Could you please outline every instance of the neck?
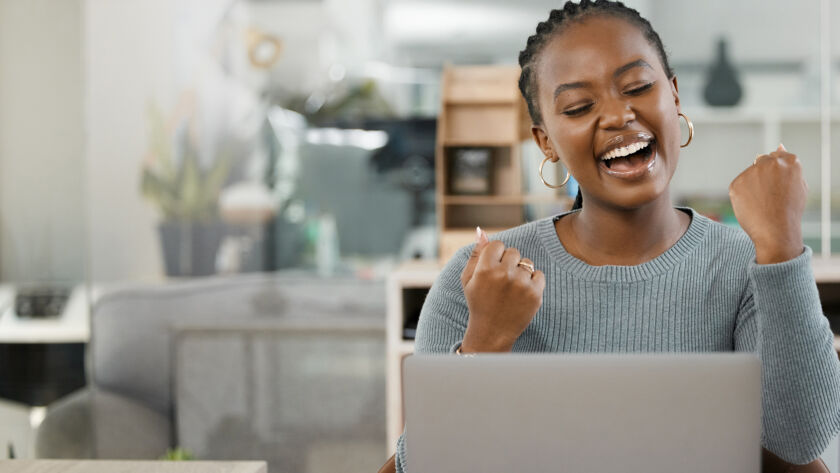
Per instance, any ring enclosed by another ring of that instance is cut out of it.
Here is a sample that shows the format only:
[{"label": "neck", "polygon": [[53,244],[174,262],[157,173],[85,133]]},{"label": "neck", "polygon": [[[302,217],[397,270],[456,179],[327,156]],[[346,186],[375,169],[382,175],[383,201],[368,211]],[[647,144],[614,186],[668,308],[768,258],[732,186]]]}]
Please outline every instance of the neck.
[{"label": "neck", "polygon": [[[674,208],[667,193],[654,202],[636,209],[619,209],[603,206],[589,200],[579,213],[573,214],[564,227],[557,227],[558,235],[568,252],[591,265],[636,265],[654,259],[676,243],[688,227],[691,218],[685,213]],[[558,224],[567,219],[559,219]]]}]

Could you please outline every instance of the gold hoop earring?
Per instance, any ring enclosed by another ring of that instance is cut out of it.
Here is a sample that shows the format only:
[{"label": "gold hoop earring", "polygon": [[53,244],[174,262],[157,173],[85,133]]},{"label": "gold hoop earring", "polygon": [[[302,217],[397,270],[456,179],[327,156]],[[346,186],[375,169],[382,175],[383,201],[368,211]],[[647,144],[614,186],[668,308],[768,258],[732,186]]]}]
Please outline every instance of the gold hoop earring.
[{"label": "gold hoop earring", "polygon": [[564,187],[568,182],[571,176],[570,172],[567,170],[566,176],[562,183],[558,185],[553,185],[547,182],[543,176],[543,169],[546,162],[553,158],[551,156],[547,156],[542,162],[539,168],[539,176],[545,186],[555,189]]},{"label": "gold hoop earring", "polygon": [[690,120],[684,113],[680,112],[678,112],[678,116],[682,117],[686,122],[688,127],[689,133],[688,139],[686,143],[679,146],[682,148],[684,148],[688,146],[691,142],[693,138],[694,130],[693,124]]}]

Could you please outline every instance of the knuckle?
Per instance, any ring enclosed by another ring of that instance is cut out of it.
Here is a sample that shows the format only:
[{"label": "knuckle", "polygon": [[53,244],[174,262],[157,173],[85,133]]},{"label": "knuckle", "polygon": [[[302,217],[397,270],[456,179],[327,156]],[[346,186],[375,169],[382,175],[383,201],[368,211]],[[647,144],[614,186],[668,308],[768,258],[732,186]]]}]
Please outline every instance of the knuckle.
[{"label": "knuckle", "polygon": [[498,248],[504,249],[504,245],[501,241],[495,240],[491,241],[487,244],[487,247],[493,249],[493,250],[500,249]]}]

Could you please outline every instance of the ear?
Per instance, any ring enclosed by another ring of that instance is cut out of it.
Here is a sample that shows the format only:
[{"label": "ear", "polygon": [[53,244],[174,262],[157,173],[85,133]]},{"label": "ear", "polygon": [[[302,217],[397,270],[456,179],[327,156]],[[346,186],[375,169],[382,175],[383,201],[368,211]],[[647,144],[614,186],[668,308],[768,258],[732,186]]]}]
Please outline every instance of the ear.
[{"label": "ear", "polygon": [[677,76],[673,75],[669,80],[671,87],[674,100],[677,111],[679,112],[681,111],[680,107],[680,103],[678,91]]},{"label": "ear", "polygon": [[559,158],[556,152],[554,152],[549,139],[542,127],[537,125],[533,125],[531,129],[532,136],[534,140],[541,150],[546,157],[553,157],[552,161],[556,162]]}]

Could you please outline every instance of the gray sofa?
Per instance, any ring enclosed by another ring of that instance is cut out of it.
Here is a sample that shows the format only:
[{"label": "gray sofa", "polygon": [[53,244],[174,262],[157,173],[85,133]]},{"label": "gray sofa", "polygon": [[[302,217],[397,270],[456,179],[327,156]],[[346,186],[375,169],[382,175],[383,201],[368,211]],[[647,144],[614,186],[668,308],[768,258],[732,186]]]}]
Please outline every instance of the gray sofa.
[{"label": "gray sofa", "polygon": [[[89,386],[52,404],[36,436],[35,454],[41,458],[158,458],[174,445],[189,446],[200,458],[241,459],[274,451],[287,452],[274,463],[283,462],[283,471],[313,471],[312,461],[290,458],[296,454],[325,458],[306,449],[310,444],[336,452],[342,438],[352,445],[382,445],[377,461],[385,456],[384,411],[384,284],[353,279],[321,279],[305,273],[294,272],[204,279],[158,286],[128,288],[105,294],[92,309],[91,342],[88,348]],[[236,441],[245,431],[257,433],[250,444]],[[335,416],[343,407],[352,408],[351,416]],[[234,407],[241,404],[252,406],[239,412]],[[311,422],[302,424],[300,413]],[[340,367],[351,366],[350,373]]]}]

